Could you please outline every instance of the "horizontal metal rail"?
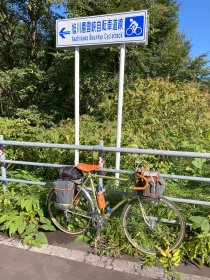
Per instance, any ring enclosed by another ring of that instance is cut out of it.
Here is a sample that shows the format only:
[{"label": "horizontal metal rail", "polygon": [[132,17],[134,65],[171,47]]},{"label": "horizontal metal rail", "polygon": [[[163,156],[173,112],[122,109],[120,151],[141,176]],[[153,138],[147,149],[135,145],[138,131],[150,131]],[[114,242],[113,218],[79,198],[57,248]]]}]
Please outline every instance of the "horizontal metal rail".
[{"label": "horizontal metal rail", "polygon": [[[15,183],[19,183],[33,185],[37,185],[45,187],[52,187],[52,183],[47,182],[33,181],[19,179],[7,178],[6,179],[5,181]],[[182,203],[192,204],[199,205],[210,206],[210,202],[206,201],[195,200],[178,198],[167,197],[165,197],[171,201]],[[106,193],[120,195],[130,195],[133,193],[131,192],[120,191],[112,190],[107,190],[109,189],[105,190]],[[2,177],[0,177],[0,182],[2,179]]]},{"label": "horizontal metal rail", "polygon": [[[56,164],[42,163],[23,161],[5,160],[1,160],[2,163],[7,163],[21,165],[25,165],[41,167],[60,168],[68,165]],[[164,178],[174,179],[183,180],[187,180],[205,182],[210,182],[210,178],[201,177],[189,176],[179,175],[163,174],[159,174]],[[98,171],[114,173],[126,174],[130,175],[134,172],[132,171],[124,170],[110,169],[104,168],[100,168]],[[67,166],[73,167],[73,165],[69,165]]]},{"label": "horizontal metal rail", "polygon": [[8,178],[4,178],[0,177],[0,181],[4,181],[3,180],[7,182],[18,183],[26,184],[31,185],[37,185],[47,187],[52,187],[52,183],[45,182],[35,181],[28,180],[18,179]]},{"label": "horizontal metal rail", "polygon": [[[185,151],[180,152],[180,151],[155,150],[149,149],[120,148],[110,147],[104,147],[100,145],[91,146],[81,145],[71,145],[51,143],[28,142],[10,141],[4,141],[0,139],[0,145],[9,146],[35,147],[48,148],[52,148],[78,150],[92,151],[115,152],[137,154],[148,154],[162,156],[184,157],[197,158],[210,158],[210,153],[189,152]],[[41,167],[46,167],[57,168],[62,167],[67,165],[60,164],[56,164],[33,162],[21,161],[9,160],[5,160],[4,156],[2,156],[0,161],[2,165],[8,164],[27,165]],[[8,178],[2,174],[0,177],[0,181],[5,182],[21,183],[25,184],[34,185],[38,185],[46,187],[52,187],[52,183],[24,180],[20,179]],[[206,182],[210,182],[210,178],[197,177],[191,176],[176,175],[166,174],[159,174],[164,178],[184,180],[188,180]],[[174,198],[168,197],[168,199],[172,201],[177,202],[192,204],[196,204],[210,206],[210,202],[206,201],[195,200],[178,198]],[[126,174],[131,175],[133,171],[102,168],[100,167],[99,171]],[[106,190],[106,192],[116,194],[126,195],[131,193],[119,191],[110,190]]]},{"label": "horizontal metal rail", "polygon": [[[194,200],[190,199],[176,198],[175,198],[164,196],[166,198],[171,201],[176,202],[191,204],[199,205],[210,206],[210,202],[208,201]],[[106,190],[104,191],[111,194],[124,195],[131,195],[131,192],[122,191],[110,190]],[[135,195],[135,192],[134,193]]]},{"label": "horizontal metal rail", "polygon": [[185,151],[180,152],[180,151],[159,150],[147,149],[125,148],[107,147],[103,147],[99,145],[92,146],[82,145],[72,145],[62,144],[50,143],[30,142],[8,141],[0,141],[0,145],[20,146],[34,147],[51,148],[58,148],[76,150],[96,151],[113,152],[127,153],[138,154],[147,154],[165,156],[182,157],[203,158],[210,158],[210,153],[191,152]]},{"label": "horizontal metal rail", "polygon": [[[19,165],[26,165],[30,166],[43,167],[58,168],[63,167],[68,165],[58,164],[43,163],[35,162],[22,161],[8,160],[1,160],[2,163],[12,164]],[[69,165],[67,166],[73,167],[73,165]]]}]

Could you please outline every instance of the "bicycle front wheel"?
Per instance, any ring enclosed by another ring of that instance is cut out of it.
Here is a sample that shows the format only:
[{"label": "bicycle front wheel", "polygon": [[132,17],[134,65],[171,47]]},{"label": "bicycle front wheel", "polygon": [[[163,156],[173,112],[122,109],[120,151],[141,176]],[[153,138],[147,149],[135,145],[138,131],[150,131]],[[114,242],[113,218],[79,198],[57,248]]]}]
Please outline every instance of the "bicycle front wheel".
[{"label": "bicycle front wheel", "polygon": [[57,228],[64,232],[68,234],[80,234],[84,232],[88,228],[91,221],[92,215],[94,212],[94,206],[91,198],[84,189],[77,187],[77,191],[75,197],[71,206],[69,209],[63,210],[59,209],[56,205],[55,200],[55,192],[53,188],[48,197],[47,206],[48,204],[48,211],[51,219]]},{"label": "bicycle front wheel", "polygon": [[172,251],[174,249],[180,244],[184,236],[185,230],[185,226],[183,218],[181,214],[175,205],[175,204],[165,198],[160,198],[156,199],[148,197],[144,197],[136,197],[127,203],[124,208],[121,217],[121,223],[122,229],[125,235],[131,244],[136,248],[142,252],[148,254],[153,255],[157,255],[160,251],[160,249]]}]

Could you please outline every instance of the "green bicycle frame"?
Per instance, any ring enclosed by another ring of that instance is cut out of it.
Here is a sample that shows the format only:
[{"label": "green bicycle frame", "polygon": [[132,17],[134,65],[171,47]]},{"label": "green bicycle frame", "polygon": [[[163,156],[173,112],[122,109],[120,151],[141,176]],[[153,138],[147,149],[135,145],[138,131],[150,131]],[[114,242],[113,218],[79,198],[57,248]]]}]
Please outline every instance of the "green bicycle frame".
[{"label": "green bicycle frame", "polygon": [[[90,183],[91,191],[92,191],[95,204],[96,208],[98,213],[101,213],[101,209],[99,209],[97,201],[96,193],[96,189],[93,180],[94,182],[94,179],[102,178],[105,179],[117,180],[124,181],[129,181],[129,179],[121,178],[117,178],[109,176],[103,175],[93,174],[89,172],[87,177],[82,185],[83,188],[88,189],[89,181]],[[125,198],[118,203],[112,208],[112,212],[116,211],[118,208],[128,200],[128,198]],[[112,214],[106,213],[106,217],[111,215]]]}]

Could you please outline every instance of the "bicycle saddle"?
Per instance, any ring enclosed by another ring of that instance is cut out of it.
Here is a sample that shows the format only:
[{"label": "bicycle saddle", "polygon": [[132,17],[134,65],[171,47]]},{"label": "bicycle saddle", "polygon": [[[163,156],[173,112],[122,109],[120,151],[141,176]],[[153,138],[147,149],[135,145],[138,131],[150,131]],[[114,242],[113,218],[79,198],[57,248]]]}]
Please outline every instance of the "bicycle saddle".
[{"label": "bicycle saddle", "polygon": [[84,172],[89,172],[94,171],[99,169],[101,167],[98,165],[94,165],[82,163],[78,163],[76,166],[76,168]]}]

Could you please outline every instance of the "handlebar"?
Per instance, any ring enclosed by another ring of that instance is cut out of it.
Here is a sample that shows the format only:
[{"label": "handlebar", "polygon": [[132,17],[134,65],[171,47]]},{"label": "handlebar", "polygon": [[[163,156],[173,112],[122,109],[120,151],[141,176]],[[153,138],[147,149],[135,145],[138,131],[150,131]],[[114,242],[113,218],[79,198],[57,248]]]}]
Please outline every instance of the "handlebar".
[{"label": "handlebar", "polygon": [[130,187],[130,189],[135,190],[145,190],[148,186],[148,181],[146,177],[142,175],[139,174],[139,172],[136,172],[135,175],[136,176],[142,181],[146,184],[143,186],[136,186]]}]

